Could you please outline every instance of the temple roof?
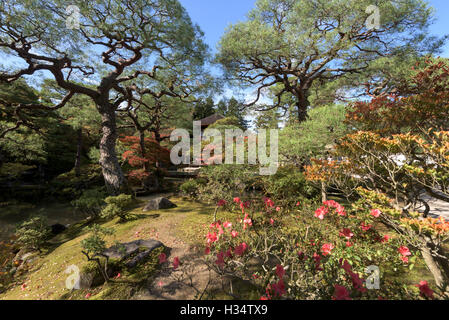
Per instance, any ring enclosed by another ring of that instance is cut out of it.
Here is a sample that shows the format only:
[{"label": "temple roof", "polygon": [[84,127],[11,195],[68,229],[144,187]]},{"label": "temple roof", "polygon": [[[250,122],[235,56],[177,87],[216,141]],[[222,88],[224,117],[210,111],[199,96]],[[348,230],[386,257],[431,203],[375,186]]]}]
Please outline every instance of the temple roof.
[{"label": "temple roof", "polygon": [[203,119],[199,120],[201,122],[201,126],[208,126],[213,124],[217,121],[224,118],[222,115],[218,114],[213,114],[215,115],[212,115]]}]

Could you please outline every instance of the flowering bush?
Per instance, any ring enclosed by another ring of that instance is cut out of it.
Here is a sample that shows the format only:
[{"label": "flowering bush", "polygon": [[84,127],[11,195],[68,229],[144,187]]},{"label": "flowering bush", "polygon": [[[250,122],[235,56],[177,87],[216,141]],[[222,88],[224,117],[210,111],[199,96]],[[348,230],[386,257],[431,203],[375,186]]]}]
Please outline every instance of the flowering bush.
[{"label": "flowering bush", "polygon": [[[234,221],[219,221],[212,223],[205,238],[207,259],[209,266],[222,276],[231,275],[250,282],[254,285],[261,299],[378,299],[379,297],[393,299],[416,298],[418,293],[405,290],[402,283],[383,277],[388,270],[405,270],[410,260],[414,259],[414,253],[402,243],[400,238],[380,234],[374,226],[376,218],[370,212],[360,216],[354,211],[345,209],[341,204],[331,200],[326,202],[314,212],[297,208],[291,212],[279,207],[270,199],[266,198],[261,201],[250,201],[246,202],[239,198],[234,198],[232,204],[235,210],[241,212],[239,218]],[[370,283],[372,275],[369,266],[378,266],[380,270],[380,290],[368,290],[366,283]]]},{"label": "flowering bush", "polygon": [[[385,96],[366,102],[357,102],[347,114],[347,120],[353,127],[361,130],[340,139],[332,153],[333,160],[315,159],[306,169],[306,176],[309,181],[337,190],[349,200],[361,199],[354,204],[358,215],[364,215],[369,219],[377,217],[381,223],[397,233],[410,247],[420,251],[440,290],[449,296],[449,255],[442,244],[449,238],[449,224],[446,220],[429,218],[430,208],[428,198],[434,198],[449,203],[449,123],[447,119],[449,112],[449,60],[434,60],[428,59],[424,67],[417,71],[411,81],[412,85],[389,96]],[[401,256],[404,262],[411,260],[407,251],[401,249]]]}]

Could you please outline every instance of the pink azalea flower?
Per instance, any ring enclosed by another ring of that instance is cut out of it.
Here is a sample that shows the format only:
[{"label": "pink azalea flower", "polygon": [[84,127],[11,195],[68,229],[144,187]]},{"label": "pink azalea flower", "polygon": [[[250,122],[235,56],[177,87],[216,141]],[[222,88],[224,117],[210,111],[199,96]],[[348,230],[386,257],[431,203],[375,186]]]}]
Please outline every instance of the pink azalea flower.
[{"label": "pink azalea flower", "polygon": [[238,232],[234,230],[231,232],[232,237],[234,238],[238,236]]},{"label": "pink azalea flower", "polygon": [[216,242],[218,239],[216,232],[212,232],[214,233],[208,233],[206,237],[207,237],[207,243],[210,244]]},{"label": "pink azalea flower", "polygon": [[373,210],[372,209],[370,213],[373,217],[377,218],[380,217],[381,213],[382,212],[378,209],[374,209]]},{"label": "pink azalea flower", "polygon": [[272,218],[270,218],[270,224],[273,225],[274,225],[274,219]]},{"label": "pink azalea flower", "polygon": [[89,299],[90,298],[92,294],[91,293],[87,293],[85,296],[86,299]]},{"label": "pink azalea flower", "polygon": [[228,228],[232,228],[232,223],[227,221],[223,223],[223,227]]},{"label": "pink azalea flower", "polygon": [[403,256],[410,256],[411,254],[411,253],[408,247],[404,246],[400,246],[402,247],[398,248],[399,253]]},{"label": "pink azalea flower", "polygon": [[239,202],[240,204],[240,200],[241,201],[239,197],[235,197],[233,200],[234,202],[238,204]]},{"label": "pink azalea flower", "polygon": [[276,211],[278,212],[282,209],[280,207],[276,207]]}]

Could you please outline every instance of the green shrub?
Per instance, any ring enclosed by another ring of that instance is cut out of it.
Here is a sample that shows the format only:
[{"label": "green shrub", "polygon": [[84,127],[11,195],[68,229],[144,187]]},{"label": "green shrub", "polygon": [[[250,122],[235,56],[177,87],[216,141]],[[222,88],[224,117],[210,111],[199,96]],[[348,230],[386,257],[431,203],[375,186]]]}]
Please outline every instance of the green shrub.
[{"label": "green shrub", "polygon": [[95,224],[89,228],[90,233],[88,237],[81,242],[82,253],[84,254],[89,262],[96,262],[98,269],[106,282],[109,280],[108,273],[108,258],[104,263],[104,267],[102,266],[100,258],[104,255],[102,254],[106,249],[106,245],[105,236],[113,235],[114,230],[109,228],[105,228]]},{"label": "green shrub", "polygon": [[111,219],[116,217],[120,217],[120,221],[125,221],[129,220],[131,216],[128,211],[129,207],[133,204],[134,201],[132,196],[124,194],[120,194],[122,195],[116,196],[108,197],[104,200],[107,204],[105,208],[101,212],[101,217]]},{"label": "green shrub", "polygon": [[263,187],[265,194],[280,202],[284,205],[288,204],[293,205],[300,201],[307,199],[313,200],[319,196],[319,190],[306,180],[303,173],[295,167],[291,166],[287,167],[280,167],[275,175],[267,176],[263,177]]},{"label": "green shrub", "polygon": [[198,188],[198,199],[210,202],[216,202],[219,200],[225,200],[229,203],[232,203],[232,200],[235,196],[247,193],[257,187],[260,183],[260,177],[256,171],[259,167],[253,167],[245,165],[228,165],[223,165],[209,166],[201,169],[199,176],[200,182]]},{"label": "green shrub", "polygon": [[105,199],[107,195],[103,188],[97,188],[91,189],[86,190],[82,193],[81,197],[75,200],[70,203],[78,210],[84,213],[89,214],[93,216],[97,216],[101,211],[105,203],[104,199]]},{"label": "green shrub", "polygon": [[180,190],[182,194],[187,196],[191,198],[196,198],[198,197],[199,189],[201,183],[194,179],[188,179],[190,180],[186,181],[181,185],[180,186]]},{"label": "green shrub", "polygon": [[26,248],[40,251],[41,247],[50,236],[50,229],[44,216],[39,215],[31,218],[27,220],[18,226],[16,230],[15,235],[17,238],[17,243]]},{"label": "green shrub", "polygon": [[51,185],[52,189],[51,195],[61,198],[73,200],[81,196],[82,190],[86,190],[95,187],[99,187],[104,185],[104,179],[102,173],[101,166],[97,164],[89,164],[81,167],[81,175],[77,177],[74,169],[68,172],[60,175],[51,181]]}]

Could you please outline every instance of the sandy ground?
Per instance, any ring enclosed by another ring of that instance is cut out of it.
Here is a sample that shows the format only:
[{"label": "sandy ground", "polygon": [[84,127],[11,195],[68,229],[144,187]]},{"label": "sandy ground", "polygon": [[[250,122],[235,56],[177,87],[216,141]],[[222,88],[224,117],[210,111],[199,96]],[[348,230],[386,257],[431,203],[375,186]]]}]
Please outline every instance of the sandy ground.
[{"label": "sandy ground", "polygon": [[[197,299],[202,295],[206,288],[209,289],[217,288],[221,283],[216,274],[212,271],[209,272],[208,268],[204,262],[204,253],[197,248],[190,245],[180,240],[175,233],[179,224],[182,224],[186,216],[182,214],[178,214],[175,216],[168,217],[161,221],[156,222],[152,227],[156,232],[157,236],[157,240],[161,241],[168,249],[167,260],[159,274],[149,283],[146,289],[134,295],[133,299],[140,300],[190,300]],[[169,197],[170,193],[161,195],[155,195],[139,198],[141,200],[148,200],[161,196]],[[180,263],[179,267],[175,270],[172,262],[175,257],[179,258]]]}]

